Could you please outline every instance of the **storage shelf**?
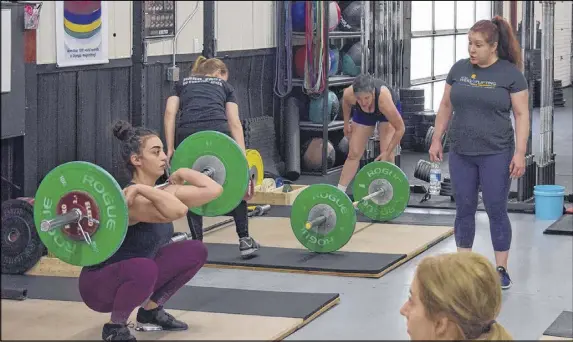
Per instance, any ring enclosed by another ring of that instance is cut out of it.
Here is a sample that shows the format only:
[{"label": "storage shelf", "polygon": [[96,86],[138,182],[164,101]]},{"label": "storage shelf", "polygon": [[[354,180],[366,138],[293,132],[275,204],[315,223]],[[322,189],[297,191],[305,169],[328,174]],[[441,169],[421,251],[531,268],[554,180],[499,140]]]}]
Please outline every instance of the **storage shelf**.
[{"label": "storage shelf", "polygon": [[[309,131],[322,132],[324,127],[322,123],[318,124],[310,121],[301,121],[300,124],[300,129],[305,131]],[[331,121],[328,125],[328,129],[326,129],[330,132],[333,131],[342,130],[344,127],[344,121],[342,120],[338,120],[336,121]]]},{"label": "storage shelf", "polygon": [[[323,145],[321,149],[322,158],[320,170],[314,171],[307,171],[301,170],[301,174],[322,176],[331,174],[341,170],[343,166],[328,167],[327,162],[327,153],[326,143],[329,139],[330,132],[338,131],[342,131],[344,127],[344,121],[340,120],[332,121],[328,118],[327,123],[316,123],[309,121],[301,121],[299,125],[299,131],[318,133],[322,133]],[[322,43],[322,47],[328,51],[328,47],[333,43],[332,40],[356,39],[368,46],[368,42],[363,41],[365,29],[362,22],[359,31],[345,31],[339,30],[329,31],[328,20],[322,23],[327,38]],[[352,85],[355,79],[355,76],[343,75],[335,75],[328,77],[325,81],[324,87],[321,93],[324,105],[322,109],[324,116],[330,117],[330,113],[326,113],[328,108],[327,103],[329,90],[333,87],[344,87]],[[291,44],[298,45],[306,39],[306,32],[294,32],[290,31]],[[292,78],[289,86],[304,88],[304,78]],[[371,11],[370,5],[363,3],[361,6],[363,11]],[[325,6],[324,11],[325,18],[329,18],[329,6]],[[368,62],[364,63],[367,65],[361,65],[361,72],[367,69]],[[288,80],[284,80],[286,86]],[[283,15],[286,14],[283,9]],[[349,43],[344,41],[341,43]]]},{"label": "storage shelf", "polygon": [[[334,76],[330,76],[328,79],[328,85],[331,86],[338,86],[351,85],[355,78],[356,77],[345,75],[338,75]],[[295,86],[303,86],[303,81],[305,80],[298,78],[293,78],[292,81],[292,85]]]},{"label": "storage shelf", "polygon": [[[360,31],[332,31],[328,33],[329,39],[357,39],[361,38],[362,34]],[[292,32],[292,36],[298,38],[305,38],[305,33],[303,32]]]}]

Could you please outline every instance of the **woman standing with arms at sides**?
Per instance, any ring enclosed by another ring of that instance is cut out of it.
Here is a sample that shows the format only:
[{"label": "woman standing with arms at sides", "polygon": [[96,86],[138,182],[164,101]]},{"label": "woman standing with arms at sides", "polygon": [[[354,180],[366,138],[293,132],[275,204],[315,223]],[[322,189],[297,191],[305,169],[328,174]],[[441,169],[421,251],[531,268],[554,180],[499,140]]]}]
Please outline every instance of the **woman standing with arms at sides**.
[{"label": "woman standing with arms at sides", "polygon": [[[164,127],[167,146],[167,156],[170,161],[176,147],[187,137],[197,132],[209,130],[217,131],[228,135],[234,139],[244,152],[246,151],[242,124],[240,120],[236,95],[233,88],[228,82],[228,69],[222,61],[216,58],[207,59],[201,55],[194,63],[191,76],[184,78],[175,86],[174,91],[167,101],[164,119]],[[261,246],[249,236],[248,227],[248,211],[247,202],[243,200],[230,214],[234,219],[239,240],[239,250],[243,257],[252,256]],[[189,211],[186,215],[193,239],[203,240],[203,221],[201,216]],[[177,133],[175,137],[176,117],[179,110],[181,110],[181,114],[177,121]]]},{"label": "woman standing with arms at sides", "polygon": [[[456,204],[455,237],[458,251],[471,251],[475,235],[475,215],[478,203],[478,186],[481,184],[484,205],[490,222],[490,232],[502,288],[507,290],[512,284],[507,268],[508,257],[512,236],[512,228],[507,212],[507,202],[512,178],[516,179],[522,176],[525,170],[525,155],[529,132],[529,117],[528,84],[522,72],[521,50],[509,23],[501,17],[497,16],[491,20],[482,20],[475,23],[468,34],[470,58],[460,60],[454,64],[447,77],[443,96],[436,118],[435,129],[429,153],[431,161],[441,161],[443,152],[441,138],[451,120],[448,134],[451,146],[449,154],[449,171]],[[515,137],[510,115],[512,111],[515,119]]]}]

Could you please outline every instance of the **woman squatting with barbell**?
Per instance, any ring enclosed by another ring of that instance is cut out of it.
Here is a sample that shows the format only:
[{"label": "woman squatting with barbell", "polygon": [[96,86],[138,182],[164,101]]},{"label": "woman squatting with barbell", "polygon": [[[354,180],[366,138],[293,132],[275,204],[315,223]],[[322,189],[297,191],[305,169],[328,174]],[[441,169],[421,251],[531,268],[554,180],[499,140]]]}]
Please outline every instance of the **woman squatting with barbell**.
[{"label": "woman squatting with barbell", "polygon": [[173,221],[185,216],[189,208],[203,205],[220,196],[223,190],[221,186],[208,176],[189,168],[180,168],[169,177],[170,184],[161,190],[154,187],[159,178],[164,175],[168,160],[161,140],[158,134],[146,128],[134,128],[128,122],[120,121],[115,124],[114,134],[121,142],[121,154],[132,177],[124,192],[129,212],[129,228],[121,246],[116,253],[104,262],[97,265],[82,268],[79,280],[79,290],[85,305],[97,312],[111,313],[111,320],[103,326],[102,335],[103,340],[135,340],[127,325],[128,319],[134,309],[140,306],[136,319],[139,325],[152,325],[165,330],[187,330],[187,324],[177,320],[163,309],[163,304],[182,287],[191,280],[207,260],[207,247],[199,240],[190,240],[169,244],[174,233]]},{"label": "woman squatting with barbell", "polygon": [[[225,64],[219,59],[200,56],[195,62],[190,76],[184,78],[175,86],[172,94],[167,100],[164,118],[164,126],[168,159],[170,160],[177,146],[188,137],[198,132],[210,130],[221,132],[233,138],[244,152],[246,151],[242,125],[239,115],[237,100],[233,86],[227,82],[229,73]],[[249,235],[248,224],[248,208],[247,203],[244,199],[230,214],[234,220],[239,241],[239,251],[243,257],[251,257],[261,246]],[[187,220],[193,239],[203,240],[203,217],[188,210]],[[176,116],[180,109],[181,113],[177,120]],[[174,133],[177,125],[177,134]]]}]

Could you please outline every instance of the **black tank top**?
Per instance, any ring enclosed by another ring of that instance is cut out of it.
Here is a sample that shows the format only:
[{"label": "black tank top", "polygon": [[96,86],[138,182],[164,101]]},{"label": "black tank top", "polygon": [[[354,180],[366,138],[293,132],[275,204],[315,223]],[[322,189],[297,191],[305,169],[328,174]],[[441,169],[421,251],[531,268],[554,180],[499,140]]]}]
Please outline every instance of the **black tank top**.
[{"label": "black tank top", "polygon": [[[105,261],[96,265],[85,267],[83,268],[87,270],[95,270],[120,261],[135,258],[154,258],[159,249],[170,241],[174,233],[174,228],[173,223],[154,223],[141,222],[128,227],[127,233],[121,247],[117,250],[115,254]],[[126,186],[134,185],[132,182]]]},{"label": "black tank top", "polygon": [[365,115],[374,116],[383,115],[379,107],[380,88],[384,86],[390,91],[392,99],[395,105],[397,105],[399,98],[398,94],[385,82],[378,78],[374,78],[375,91],[374,104],[375,104],[373,112],[368,112],[363,110],[358,103],[353,106],[356,110]]}]

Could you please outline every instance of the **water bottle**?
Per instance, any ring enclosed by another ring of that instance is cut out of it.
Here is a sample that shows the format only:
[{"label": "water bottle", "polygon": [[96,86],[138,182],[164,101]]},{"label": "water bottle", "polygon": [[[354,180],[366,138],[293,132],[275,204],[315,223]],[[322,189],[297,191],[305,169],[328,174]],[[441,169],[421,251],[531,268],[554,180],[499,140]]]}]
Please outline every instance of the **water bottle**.
[{"label": "water bottle", "polygon": [[439,195],[441,187],[441,171],[439,162],[432,162],[431,164],[430,175],[430,186],[429,191],[430,195]]}]

